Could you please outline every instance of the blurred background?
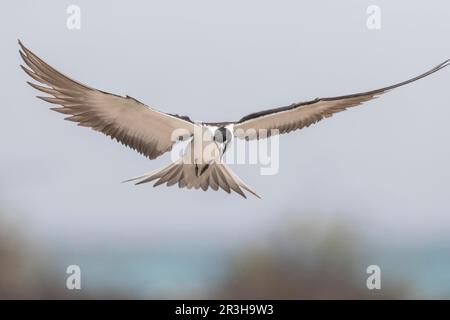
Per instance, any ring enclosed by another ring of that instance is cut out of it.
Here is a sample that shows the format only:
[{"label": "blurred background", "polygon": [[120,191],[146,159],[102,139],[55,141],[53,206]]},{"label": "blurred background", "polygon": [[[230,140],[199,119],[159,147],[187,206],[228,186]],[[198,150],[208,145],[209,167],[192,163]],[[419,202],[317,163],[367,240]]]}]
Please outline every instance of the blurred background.
[{"label": "blurred background", "polygon": [[[450,298],[450,212],[449,69],[293,134],[280,137],[280,173],[261,177],[258,165],[237,165],[232,168],[262,196],[262,200],[216,192],[190,191],[147,185],[120,184],[124,179],[158,168],[169,161],[168,154],[153,162],[99,134],[62,120],[62,116],[48,110],[49,105],[34,97],[37,93],[26,85],[27,76],[19,69],[18,38],[38,55],[64,73],[88,85],[117,94],[127,94],[161,110],[207,121],[237,120],[247,113],[318,97],[342,95],[381,87],[415,76],[450,57],[450,4],[445,0],[428,2],[347,0],[341,2],[320,0],[308,3],[296,1],[146,1],[16,1],[5,5],[0,23],[0,69],[2,110],[0,135],[0,298],[78,299],[83,298],[190,298],[194,299],[231,298],[315,299]],[[81,290],[66,290],[66,268],[70,265],[81,266]],[[367,266],[378,265],[381,269],[381,290],[367,290]],[[74,4],[81,9],[81,30],[68,30],[66,7]],[[381,30],[368,30],[366,9],[375,3],[381,10]]]}]

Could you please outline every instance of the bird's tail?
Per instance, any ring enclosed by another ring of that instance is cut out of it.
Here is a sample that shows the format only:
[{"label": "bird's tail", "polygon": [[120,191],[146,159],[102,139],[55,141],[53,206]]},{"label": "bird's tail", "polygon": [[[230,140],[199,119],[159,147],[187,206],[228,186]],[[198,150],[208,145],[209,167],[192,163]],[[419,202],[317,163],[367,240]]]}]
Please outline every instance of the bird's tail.
[{"label": "bird's tail", "polygon": [[215,162],[205,165],[199,170],[195,164],[184,164],[181,158],[179,160],[161,168],[141,176],[129,179],[123,182],[137,181],[136,185],[150,182],[156,180],[153,186],[155,187],[159,185],[166,184],[170,186],[177,184],[181,188],[208,190],[209,187],[216,191],[220,188],[229,193],[233,191],[246,198],[244,189],[259,198],[261,197],[239,178],[226,164]]}]

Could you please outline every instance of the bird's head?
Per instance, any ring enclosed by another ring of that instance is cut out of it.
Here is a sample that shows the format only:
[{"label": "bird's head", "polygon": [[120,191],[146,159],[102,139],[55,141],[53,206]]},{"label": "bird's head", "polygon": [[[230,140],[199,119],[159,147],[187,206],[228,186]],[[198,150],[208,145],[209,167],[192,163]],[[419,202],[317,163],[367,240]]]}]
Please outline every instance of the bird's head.
[{"label": "bird's head", "polygon": [[219,128],[215,130],[214,134],[213,139],[217,146],[220,152],[220,156],[221,158],[226,151],[229,144],[232,140],[232,134],[230,130],[228,128],[224,127],[219,127]]}]

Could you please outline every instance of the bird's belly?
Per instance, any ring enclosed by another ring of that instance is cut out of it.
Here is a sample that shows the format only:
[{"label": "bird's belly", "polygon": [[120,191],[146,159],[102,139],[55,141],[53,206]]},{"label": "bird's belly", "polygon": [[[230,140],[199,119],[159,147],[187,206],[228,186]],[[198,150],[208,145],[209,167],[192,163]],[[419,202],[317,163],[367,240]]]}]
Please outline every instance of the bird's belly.
[{"label": "bird's belly", "polygon": [[211,141],[201,141],[193,139],[191,143],[187,146],[186,151],[183,157],[183,163],[188,164],[206,165],[211,163],[215,161],[220,161],[220,151],[215,142]]}]

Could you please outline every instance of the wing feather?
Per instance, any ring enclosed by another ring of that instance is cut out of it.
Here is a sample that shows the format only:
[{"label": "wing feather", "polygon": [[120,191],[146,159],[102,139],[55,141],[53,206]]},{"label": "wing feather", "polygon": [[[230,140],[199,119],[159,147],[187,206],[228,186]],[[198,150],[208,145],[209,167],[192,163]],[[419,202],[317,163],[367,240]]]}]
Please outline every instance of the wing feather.
[{"label": "wing feather", "polygon": [[183,129],[193,135],[195,124],[187,117],[181,117],[161,112],[150,107],[129,96],[124,97],[97,90],[74,80],[64,75],[49,65],[29,50],[19,41],[21,49],[20,54],[26,66],[21,66],[25,73],[42,85],[27,82],[31,87],[52,96],[37,96],[41,99],[52,104],[56,104],[62,107],[50,108],[57,112],[67,115],[66,120],[77,122],[79,126],[89,127],[106,135],[152,159],[170,150],[177,139],[171,135],[177,129]]},{"label": "wing feather", "polygon": [[325,118],[331,117],[334,114],[376,98],[382,94],[396,88],[418,80],[432,74],[449,65],[450,59],[430,70],[416,77],[390,86],[370,91],[349,95],[335,97],[323,98],[313,100],[294,104],[285,107],[270,109],[250,114],[244,117],[234,124],[234,132],[235,136],[249,140],[267,137],[273,134],[278,134],[286,133],[309,126]]}]

